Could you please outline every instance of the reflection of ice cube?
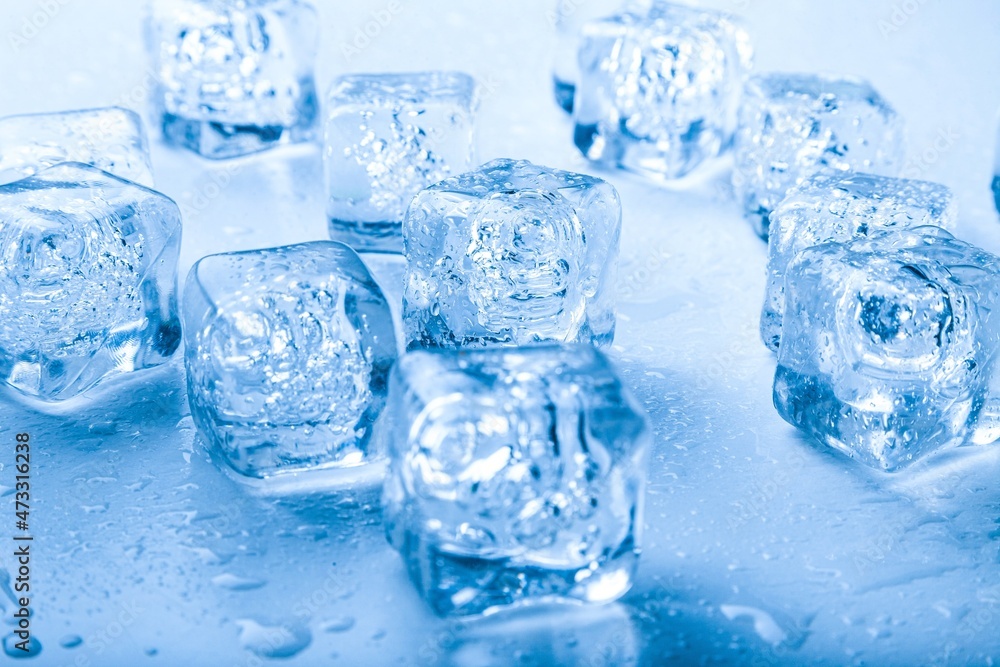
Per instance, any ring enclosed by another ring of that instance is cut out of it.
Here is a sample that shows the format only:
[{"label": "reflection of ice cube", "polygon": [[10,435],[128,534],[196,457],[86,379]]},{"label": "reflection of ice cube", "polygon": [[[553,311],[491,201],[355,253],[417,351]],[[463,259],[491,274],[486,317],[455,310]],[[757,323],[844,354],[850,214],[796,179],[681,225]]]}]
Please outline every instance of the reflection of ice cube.
[{"label": "reflection of ice cube", "polygon": [[329,241],[287,247],[208,256],[194,266],[185,289],[184,309],[189,395],[196,423],[238,472],[256,477],[309,468],[351,467],[379,458],[373,447],[373,428],[384,404],[388,373],[397,351],[389,305],[358,256],[349,247]]},{"label": "reflection of ice cube", "polygon": [[26,179],[0,187],[0,373],[5,383],[30,396],[51,402],[71,398],[109,376],[162,364],[175,351],[181,339],[176,310],[176,266],[182,224],[177,206],[166,197],[83,164],[65,162]]},{"label": "reflection of ice cube", "polygon": [[142,122],[138,115],[130,110],[113,107],[100,109],[14,116],[0,119],[0,183],[14,181],[63,162],[75,162],[89,164],[121,178],[149,187],[153,185],[148,145]]},{"label": "reflection of ice cube", "polygon": [[336,81],[328,98],[324,159],[331,236],[360,249],[400,252],[402,246],[400,227],[407,207],[415,194],[427,186],[472,168],[474,163],[474,117],[476,108],[475,81],[467,75],[455,71],[403,74],[347,75]]},{"label": "reflection of ice cube", "polygon": [[408,260],[404,304],[404,320],[410,347],[441,347],[500,344],[525,344],[545,341],[611,343],[615,323],[613,295],[621,217],[617,192],[605,180],[541,167],[522,161],[496,160],[471,173],[446,180],[422,191],[411,204],[404,225],[405,252]]},{"label": "reflection of ice cube", "polygon": [[862,174],[827,172],[809,179],[793,190],[770,215],[768,286],[761,318],[761,332],[763,340],[772,350],[776,350],[780,341],[785,268],[795,255],[809,247],[832,241],[847,242],[856,237],[867,236],[891,229],[906,229],[927,225],[949,228],[955,223],[957,208],[952,193],[947,187],[933,183]]},{"label": "reflection of ice cube", "polygon": [[740,114],[740,129],[736,136],[736,153],[733,182],[748,219],[763,238],[768,236],[768,216],[791,188],[822,169],[852,170],[889,176],[896,176],[902,167],[903,139],[902,121],[891,107],[867,82],[853,79],[791,74],[767,74],[752,77],[747,86]]},{"label": "reflection of ice cube", "polygon": [[606,359],[590,346],[539,346],[529,348],[447,352],[413,352],[400,360],[393,375],[390,404],[393,426],[390,469],[385,492],[387,530],[391,542],[404,555],[415,583],[438,614],[466,615],[519,603],[563,599],[603,602],[617,598],[629,588],[637,557],[646,446],[646,420]]},{"label": "reflection of ice cube", "polygon": [[1000,259],[956,239],[937,227],[923,227],[912,230],[893,231],[844,243],[830,243],[805,250],[787,267],[784,318],[773,399],[782,418],[818,439],[874,467],[893,471],[934,450],[969,440],[984,404],[996,394],[996,355],[1000,341],[1000,321],[995,317],[1000,299]]},{"label": "reflection of ice cube", "polygon": [[634,4],[620,14],[588,23],[583,30],[579,54],[580,79],[574,102],[575,142],[579,149],[591,160],[663,178],[680,178],[706,160],[717,156],[728,147],[734,134],[743,85],[752,61],[748,34],[727,14],[658,1]]},{"label": "reflection of ice cube", "polygon": [[258,0],[236,3],[219,0],[152,0],[147,25],[147,41],[158,83],[156,102],[162,117],[165,138],[210,158],[232,157],[259,151],[279,143],[311,140],[317,113],[313,66],[318,42],[316,10],[306,0]]},{"label": "reflection of ice cube", "polygon": [[553,69],[554,96],[557,102],[567,113],[572,113],[574,104],[574,96],[579,77],[577,58],[580,45],[582,28],[589,21],[609,16],[630,6],[636,4],[638,0],[557,0],[555,9],[549,17],[557,35],[556,54]]}]

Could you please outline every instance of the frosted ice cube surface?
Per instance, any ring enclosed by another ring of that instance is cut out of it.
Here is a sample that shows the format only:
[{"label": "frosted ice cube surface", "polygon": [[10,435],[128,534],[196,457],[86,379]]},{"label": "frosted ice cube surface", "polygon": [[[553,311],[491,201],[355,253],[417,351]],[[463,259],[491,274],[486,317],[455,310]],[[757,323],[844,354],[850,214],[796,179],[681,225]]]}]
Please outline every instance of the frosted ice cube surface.
[{"label": "frosted ice cube surface", "polygon": [[476,102],[476,84],[470,76],[457,72],[426,72],[405,74],[346,75],[338,79],[330,92],[326,114],[324,160],[327,195],[327,211],[332,239],[345,242],[360,250],[402,252],[401,223],[410,201],[422,189],[448,177],[466,172],[474,166],[474,137]]},{"label": "frosted ice cube surface", "polygon": [[903,151],[903,123],[894,110],[869,83],[862,80],[815,75],[771,73],[752,77],[746,87],[735,144],[734,186],[747,218],[761,237],[768,238],[768,216],[791,188],[825,168],[897,176],[902,167]]},{"label": "frosted ice cube surface", "polygon": [[407,262],[404,292],[404,324],[409,347],[448,347],[531,344],[547,341],[611,344],[615,325],[614,294],[622,210],[616,189],[602,179],[538,166],[525,161],[495,160],[474,171],[435,184],[419,193],[410,205],[402,228]]},{"label": "frosted ice cube surface", "polygon": [[34,174],[48,167],[65,162],[74,162],[88,164],[119,177],[152,188],[153,180],[147,139],[140,116],[130,110],[114,107],[107,108],[12,116],[0,119],[0,183],[11,182]]},{"label": "frosted ice cube surface", "polygon": [[392,376],[389,407],[392,426],[390,469],[385,485],[384,514],[388,538],[404,558],[413,581],[435,612],[441,615],[471,615],[513,605],[556,600],[607,602],[620,596],[630,588],[639,553],[648,433],[645,417],[606,358],[589,345],[462,351],[416,351],[401,358]]},{"label": "frosted ice cube surface", "polygon": [[388,303],[358,255],[344,244],[326,241],[275,248],[214,255],[202,259],[193,267],[185,287],[184,314],[188,393],[196,425],[235,470],[250,477],[269,477],[285,472],[358,466],[380,458],[373,431],[385,402],[388,374],[396,356],[396,341]]},{"label": "frosted ice cube surface", "polygon": [[303,0],[151,0],[147,23],[147,45],[158,84],[154,97],[166,139],[210,158],[226,158],[256,152],[278,144],[311,140],[318,114],[313,69],[318,42],[317,14],[313,5]]},{"label": "frosted ice cube surface", "polygon": [[949,188],[935,183],[856,173],[825,172],[811,178],[792,190],[770,215],[768,282],[761,318],[761,337],[773,351],[780,345],[785,269],[798,253],[807,248],[831,241],[846,242],[856,237],[872,235],[888,230],[900,230],[929,225],[949,229],[955,225],[958,207]]},{"label": "frosted ice cube surface", "polygon": [[729,147],[735,130],[742,90],[753,59],[748,35],[733,17],[723,13],[659,1],[631,4],[624,12],[585,24],[578,54],[579,82],[574,102],[574,143],[592,161],[666,179],[681,177]]},{"label": "frosted ice cube surface", "polygon": [[181,216],[176,204],[167,197],[87,165],[66,162],[0,188],[0,376],[5,384],[32,398],[53,402],[72,398],[109,377],[162,364],[178,347],[181,336],[176,304],[176,269],[181,233]]},{"label": "frosted ice cube surface", "polygon": [[964,443],[974,435],[982,410],[996,397],[997,353],[1000,348],[1000,322],[996,315],[1000,299],[1000,258],[953,238],[949,233],[934,226],[890,232],[842,243],[829,243],[804,250],[788,268],[785,281],[785,311],[774,386],[774,403],[782,417],[811,436],[868,465],[888,471],[897,470],[938,449]]}]

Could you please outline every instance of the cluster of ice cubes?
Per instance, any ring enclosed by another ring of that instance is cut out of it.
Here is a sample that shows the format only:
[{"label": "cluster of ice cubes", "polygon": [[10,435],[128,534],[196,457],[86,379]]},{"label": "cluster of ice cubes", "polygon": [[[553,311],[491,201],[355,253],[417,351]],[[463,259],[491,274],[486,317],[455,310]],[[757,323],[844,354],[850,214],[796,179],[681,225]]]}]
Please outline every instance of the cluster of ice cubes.
[{"label": "cluster of ice cubes", "polygon": [[[466,73],[354,74],[337,78],[327,99],[323,145],[329,241],[206,256],[190,272],[179,317],[174,288],[181,222],[176,204],[154,190],[142,121],[130,110],[102,109],[0,119],[0,267],[0,372],[7,387],[46,402],[73,398],[109,376],[162,364],[180,346],[182,318],[188,393],[194,420],[217,455],[242,476],[273,479],[321,470],[350,471],[388,460],[384,497],[387,534],[431,608],[441,615],[481,614],[512,605],[558,600],[604,602],[618,598],[631,586],[639,552],[648,434],[646,419],[601,348],[611,347],[615,330],[615,276],[623,213],[616,188],[599,178],[503,158],[475,167],[476,84]],[[951,191],[933,183],[896,178],[902,162],[902,120],[868,83],[799,73],[750,75],[752,56],[748,34],[729,14],[656,0],[607,3],[562,2],[554,18],[562,35],[555,93],[573,116],[576,144],[589,160],[665,179],[681,178],[735,146],[733,182],[745,213],[769,244],[768,289],[761,318],[761,336],[778,356],[773,398],[781,416],[808,434],[872,466],[893,471],[935,450],[973,440],[994,398],[1000,342],[1000,259],[949,235],[957,214]],[[230,158],[314,137],[319,113],[313,67],[318,38],[316,8],[303,0],[151,0],[147,36],[157,78],[156,108],[165,139],[211,158]],[[407,353],[399,356],[391,305],[356,250],[404,254],[402,314]]]},{"label": "cluster of ice cubes", "polygon": [[[983,413],[991,411],[993,356],[999,346],[991,316],[996,290],[996,258],[947,235],[958,217],[951,190],[939,184],[898,178],[904,163],[904,121],[870,83],[856,78],[803,73],[751,73],[752,53],[749,37],[737,19],[725,13],[658,0],[638,0],[611,7],[601,3],[560,3],[556,16],[561,45],[554,72],[557,103],[573,113],[575,144],[589,160],[664,180],[682,178],[731,148],[733,155],[732,183],[739,206],[759,236],[769,241],[768,280],[760,324],[762,339],[779,356],[774,398],[781,416],[810,434],[876,467],[892,471],[944,446],[973,440]],[[576,68],[567,65],[566,51],[576,50]]]},{"label": "cluster of ice cubes", "polygon": [[952,192],[941,184],[828,169],[801,182],[770,213],[768,285],[761,317],[761,338],[778,355],[773,399],[780,416],[817,440],[879,470],[896,471],[946,447],[990,440],[996,412],[997,356],[1000,351],[1000,324],[994,315],[1000,295],[1000,258],[953,237],[947,230],[955,225],[957,213]]}]

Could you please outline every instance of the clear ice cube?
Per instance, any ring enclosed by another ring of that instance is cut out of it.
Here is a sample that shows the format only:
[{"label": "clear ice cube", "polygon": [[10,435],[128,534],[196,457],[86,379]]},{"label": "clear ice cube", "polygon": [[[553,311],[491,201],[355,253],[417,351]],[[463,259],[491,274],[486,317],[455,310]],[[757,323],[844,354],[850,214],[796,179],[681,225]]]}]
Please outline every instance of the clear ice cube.
[{"label": "clear ice cube", "polygon": [[318,113],[313,68],[318,42],[317,13],[312,4],[304,0],[152,0],[147,21],[147,43],[158,82],[155,99],[165,138],[209,158],[227,158],[260,151],[278,144],[312,140]]},{"label": "clear ice cube", "polygon": [[736,135],[733,183],[747,218],[761,237],[767,239],[770,213],[792,187],[825,168],[843,171],[851,170],[888,176],[897,176],[903,165],[903,123],[889,104],[866,81],[811,75],[771,73],[752,77],[747,85],[740,113],[740,128]]},{"label": "clear ice cube", "polygon": [[176,267],[181,235],[181,217],[177,205],[167,197],[84,164],[66,162],[0,188],[0,376],[5,384],[30,397],[49,402],[72,399],[110,376],[160,365],[175,352],[181,337],[176,301]]},{"label": "clear ice cube", "polygon": [[423,190],[413,200],[402,226],[407,263],[404,292],[404,324],[409,348],[534,344],[545,341],[611,344],[615,326],[614,294],[622,210],[616,189],[602,179],[538,166],[525,161],[495,160],[470,173],[448,179]]},{"label": "clear ice cube", "polygon": [[464,173],[475,166],[474,126],[476,105],[476,84],[470,76],[457,72],[427,72],[404,74],[346,75],[336,81],[329,95],[326,117],[324,160],[331,237],[361,250],[402,252],[401,224],[410,201],[419,191],[452,175]]},{"label": "clear ice cube", "polygon": [[786,266],[804,249],[828,242],[846,242],[858,237],[867,236],[887,230],[898,230],[930,225],[950,229],[956,221],[957,207],[950,189],[935,183],[856,173],[826,172],[812,177],[793,190],[770,215],[768,282],[760,326],[762,338],[770,349],[777,350],[780,343]]},{"label": "clear ice cube", "polygon": [[608,602],[621,596],[630,588],[639,552],[648,433],[645,417],[606,358],[590,345],[550,346],[510,349],[411,352],[400,359],[391,379],[389,411],[392,431],[389,468],[384,491],[384,514],[388,540],[402,554],[414,583],[436,613],[443,616],[477,614],[513,605],[560,600]]},{"label": "clear ice cube", "polygon": [[154,186],[146,135],[141,119],[136,113],[122,108],[112,107],[96,109],[12,116],[0,119],[0,183],[10,183],[60,163],[71,162],[89,164],[118,177],[149,187]]},{"label": "clear ice cube", "polygon": [[897,470],[938,449],[966,442],[974,437],[980,414],[996,395],[997,357],[1000,341],[1000,258],[953,238],[949,233],[934,226],[892,231],[846,243],[829,243],[804,250],[789,266],[786,274],[783,330],[774,385],[774,404],[783,418],[812,437],[868,465],[888,471]]},{"label": "clear ice cube", "polygon": [[610,166],[617,166],[658,178],[672,179],[684,176],[710,158],[714,158],[730,146],[736,128],[742,89],[752,63],[752,52],[747,32],[728,14],[656,0],[641,8],[634,4],[629,11],[585,24],[578,56],[580,77],[574,104],[574,142],[588,159]]},{"label": "clear ice cube", "polygon": [[183,305],[188,393],[196,425],[233,469],[245,475],[262,478],[302,470],[356,467],[382,458],[374,428],[384,406],[389,372],[398,352],[391,315],[384,296],[358,255],[344,244],[326,241],[275,248],[213,255],[201,259],[192,269],[185,288]]},{"label": "clear ice cube", "polygon": [[575,92],[579,77],[578,58],[582,29],[587,22],[622,12],[633,5],[638,4],[641,0],[557,0],[555,8],[549,16],[549,20],[555,30],[557,38],[555,59],[553,67],[553,78],[554,94],[557,104],[568,113],[572,113],[573,109]]}]

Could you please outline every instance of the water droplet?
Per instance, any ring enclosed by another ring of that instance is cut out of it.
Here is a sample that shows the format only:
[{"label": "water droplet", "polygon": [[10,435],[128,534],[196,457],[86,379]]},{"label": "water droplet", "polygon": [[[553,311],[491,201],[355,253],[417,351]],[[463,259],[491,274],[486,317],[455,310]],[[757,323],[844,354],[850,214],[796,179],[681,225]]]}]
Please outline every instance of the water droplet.
[{"label": "water droplet", "polygon": [[354,618],[350,616],[342,616],[326,622],[321,625],[321,629],[325,632],[332,633],[346,632],[353,628],[356,622]]},{"label": "water droplet", "polygon": [[308,629],[300,626],[264,626],[252,620],[242,619],[235,622],[240,628],[240,643],[243,648],[262,658],[289,658],[295,656],[307,647],[311,642],[312,637]]},{"label": "water droplet", "polygon": [[78,635],[71,634],[63,637],[59,640],[59,645],[65,649],[71,649],[80,646],[83,642],[83,638]]},{"label": "water droplet", "polygon": [[42,644],[34,637],[24,641],[16,635],[12,633],[4,637],[3,642],[3,649],[5,654],[13,658],[27,658],[34,657],[40,654],[42,650]]},{"label": "water droplet", "polygon": [[239,577],[230,573],[224,573],[212,578],[212,584],[228,590],[237,591],[246,591],[258,589],[264,586],[267,582],[263,580]]}]

